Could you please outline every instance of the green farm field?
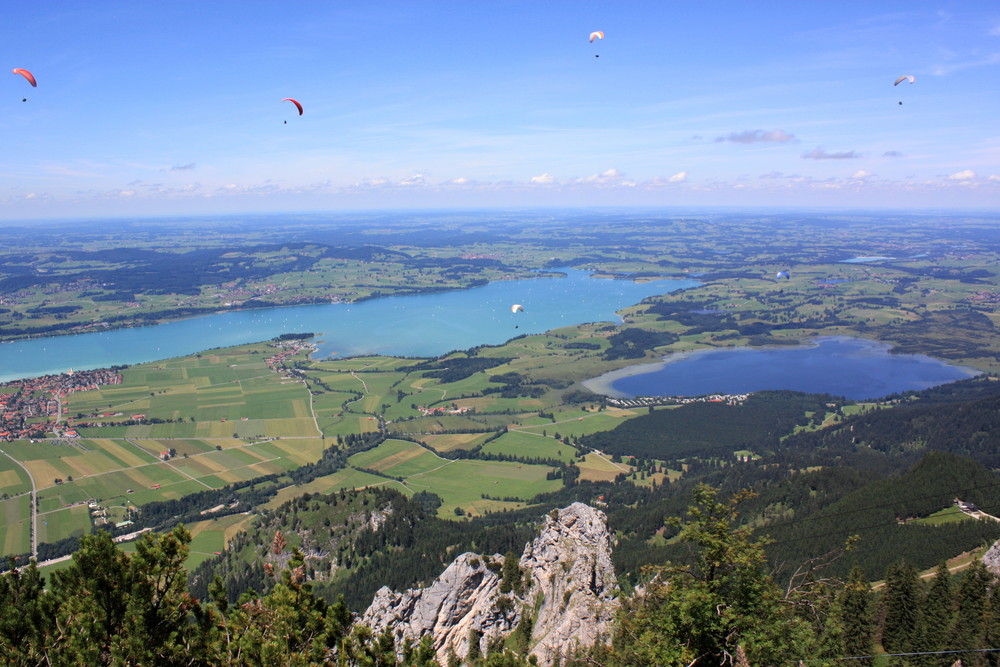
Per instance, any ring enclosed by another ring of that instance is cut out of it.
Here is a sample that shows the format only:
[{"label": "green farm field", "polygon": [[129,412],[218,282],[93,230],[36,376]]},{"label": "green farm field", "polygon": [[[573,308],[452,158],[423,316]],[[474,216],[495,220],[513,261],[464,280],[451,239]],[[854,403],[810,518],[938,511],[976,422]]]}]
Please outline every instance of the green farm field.
[{"label": "green farm field", "polygon": [[452,462],[442,458],[415,443],[399,440],[389,439],[374,449],[354,455],[348,460],[351,465],[357,468],[372,470],[394,477],[408,477],[415,474],[427,472]]},{"label": "green farm field", "polygon": [[413,492],[397,482],[353,468],[348,467],[330,475],[323,476],[300,486],[291,486],[280,489],[276,496],[261,507],[272,509],[279,507],[284,503],[306,493],[320,493],[324,494],[346,489],[358,489],[371,486],[382,485],[389,485],[409,495]]},{"label": "green farm field", "polygon": [[[553,469],[546,466],[504,462],[469,460],[457,460],[435,469],[406,478],[405,483],[414,491],[431,491],[442,498],[443,504],[438,510],[439,515],[446,518],[453,515],[456,508],[460,508],[467,514],[475,515],[522,507],[537,494],[557,490],[562,485],[560,480],[547,480],[545,475]],[[515,497],[523,502],[510,502],[482,498],[483,494],[496,498]]]},{"label": "green farm field", "polygon": [[576,464],[580,469],[580,479],[592,481],[612,481],[620,474],[628,474],[633,470],[627,465],[622,463],[618,464],[614,463],[607,457],[594,453],[590,453],[585,456],[583,460]]},{"label": "green farm field", "polygon": [[30,503],[30,495],[26,494],[0,502],[0,542],[5,554],[21,554],[29,551],[30,545],[30,517],[29,513]]},{"label": "green farm field", "polygon": [[[231,439],[220,441],[227,446],[218,451],[214,442],[201,440],[134,440],[100,439],[75,441],[74,445],[24,442],[4,443],[4,450],[31,471],[39,488],[39,541],[50,542],[89,532],[92,522],[85,503],[92,499],[103,505],[140,506],[148,502],[179,498],[202,489],[222,487],[229,483],[294,469],[319,459],[324,445],[320,438],[297,438],[280,441],[249,443]],[[0,461],[6,461],[8,470],[1,474],[0,492],[12,495],[31,489],[22,470],[7,457],[0,457]],[[27,533],[11,528],[4,533],[6,539],[20,546],[6,553],[20,553],[28,550]],[[8,512],[0,515],[6,523],[11,523],[11,509],[23,506],[24,515],[28,516],[27,500],[8,500]],[[167,462],[159,460],[154,453],[175,448],[178,455]],[[56,485],[55,478],[64,480]]]},{"label": "green farm field", "polygon": [[[6,456],[0,456],[0,496],[11,496],[20,494],[30,492],[31,488],[31,481],[27,473],[23,468],[10,458]],[[0,451],[6,448],[0,447]]]},{"label": "green farm field", "polygon": [[87,505],[76,505],[69,508],[50,511],[39,515],[38,520],[39,542],[53,542],[70,537],[78,537],[90,531],[90,512]]},{"label": "green farm field", "polygon": [[[430,491],[442,498],[443,503],[438,513],[444,517],[453,516],[456,507],[471,515],[523,506],[523,502],[482,499],[483,494],[496,498],[515,497],[526,501],[538,493],[559,488],[560,480],[546,480],[545,476],[552,469],[546,466],[504,462],[443,459],[415,443],[398,440],[387,440],[376,448],[351,457],[349,463],[356,468],[373,470],[393,478],[402,478],[402,485],[411,492]],[[394,481],[377,477],[383,483]]]},{"label": "green farm field", "polygon": [[526,420],[514,430],[541,434],[543,430],[550,435],[556,432],[563,436],[579,436],[613,429],[627,419],[637,416],[638,412],[628,409],[611,408],[598,412],[578,412],[574,411],[558,412],[554,413],[555,421],[538,419]]},{"label": "green farm field", "polygon": [[223,551],[233,537],[239,532],[245,530],[248,525],[255,520],[255,515],[242,513],[192,523],[186,526],[192,537],[189,547],[189,554],[185,564],[188,569],[192,569]]},{"label": "green farm field", "polygon": [[554,438],[519,429],[510,431],[483,446],[483,454],[499,454],[524,458],[540,458],[560,460],[567,463],[572,462],[577,452],[576,448],[570,445],[559,442]]},{"label": "green farm field", "polygon": [[468,450],[474,448],[488,438],[491,434],[467,433],[458,433],[454,434],[443,434],[437,435],[429,434],[420,436],[420,440],[425,444],[438,452],[449,452],[455,450],[464,449]]}]

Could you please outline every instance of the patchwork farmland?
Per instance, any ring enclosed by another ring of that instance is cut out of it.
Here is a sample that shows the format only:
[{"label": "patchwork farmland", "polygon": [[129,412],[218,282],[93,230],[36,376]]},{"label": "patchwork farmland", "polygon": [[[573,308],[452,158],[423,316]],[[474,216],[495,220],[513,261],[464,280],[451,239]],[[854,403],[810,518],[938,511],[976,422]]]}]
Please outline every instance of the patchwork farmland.
[{"label": "patchwork farmland", "polygon": [[[439,515],[453,518],[521,508],[535,496],[562,486],[556,466],[579,465],[583,479],[601,479],[633,471],[630,466],[585,458],[571,439],[615,426],[636,413],[592,404],[560,404],[561,388],[572,385],[574,377],[555,377],[524,395],[504,391],[504,382],[522,372],[581,357],[581,351],[560,346],[575,337],[591,341],[595,328],[573,327],[558,335],[529,336],[481,352],[483,370],[454,374],[439,369],[463,364],[464,354],[455,352],[451,361],[366,357],[313,361],[310,344],[299,341],[274,341],[231,347],[122,369],[115,384],[97,384],[60,395],[55,423],[45,437],[0,443],[0,538],[6,554],[31,552],[37,543],[54,543],[83,534],[104,523],[125,526],[144,505],[274,475],[275,495],[263,506],[272,508],[299,495],[378,485],[394,488],[408,495],[425,491],[440,497]],[[381,444],[346,459],[346,467],[293,484],[290,472],[321,460],[325,451],[364,434],[381,434]],[[229,535],[240,522],[208,516],[198,523],[201,531]],[[218,535],[196,560],[221,549]]]}]

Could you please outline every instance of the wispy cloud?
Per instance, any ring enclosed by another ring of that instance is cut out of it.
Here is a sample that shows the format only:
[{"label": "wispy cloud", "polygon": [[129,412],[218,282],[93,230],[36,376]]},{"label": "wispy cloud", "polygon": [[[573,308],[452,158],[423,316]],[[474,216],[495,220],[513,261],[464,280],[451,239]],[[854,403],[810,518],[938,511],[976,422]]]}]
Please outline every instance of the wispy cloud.
[{"label": "wispy cloud", "polygon": [[970,169],[968,169],[952,174],[947,177],[949,180],[962,181],[967,181],[975,179],[977,176],[976,172]]},{"label": "wispy cloud", "polygon": [[1000,52],[990,54],[982,58],[960,62],[953,62],[936,65],[931,68],[930,73],[937,76],[943,76],[953,72],[976,67],[992,65],[1000,63]]},{"label": "wispy cloud", "polygon": [[681,183],[686,181],[688,176],[688,171],[681,171],[668,178],[668,182],[673,183]]},{"label": "wispy cloud", "polygon": [[545,185],[554,183],[554,178],[551,174],[547,173],[542,174],[537,176],[530,177],[530,182],[534,184],[541,184]]},{"label": "wispy cloud", "polygon": [[856,159],[863,156],[855,151],[835,152],[831,153],[826,151],[821,147],[817,147],[811,151],[802,154],[801,158],[819,160],[840,159]]},{"label": "wispy cloud", "polygon": [[424,186],[427,182],[424,175],[419,173],[416,173],[409,177],[402,179],[399,184],[406,187],[419,186]]},{"label": "wispy cloud", "polygon": [[575,179],[574,183],[581,183],[604,184],[621,181],[623,174],[613,167],[598,174],[593,174],[589,176]]},{"label": "wispy cloud", "polygon": [[796,141],[796,137],[782,130],[778,129],[767,131],[761,129],[738,132],[731,133],[727,136],[721,136],[716,138],[715,142],[727,142],[743,144],[762,143],[784,143]]},{"label": "wispy cloud", "polygon": [[190,163],[182,165],[175,165],[170,167],[168,171],[183,171],[192,170],[196,168],[196,163]]}]

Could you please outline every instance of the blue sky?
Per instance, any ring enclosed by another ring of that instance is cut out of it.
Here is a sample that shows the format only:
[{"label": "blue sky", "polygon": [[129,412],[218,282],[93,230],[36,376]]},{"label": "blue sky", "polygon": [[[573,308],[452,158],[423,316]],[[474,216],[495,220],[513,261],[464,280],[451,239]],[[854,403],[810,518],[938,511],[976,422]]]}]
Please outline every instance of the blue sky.
[{"label": "blue sky", "polygon": [[[876,207],[926,209],[994,207],[1000,202],[1000,2],[955,2],[723,2],[719,1],[547,2],[255,2],[52,1],[8,4],[0,74],[0,218],[60,217],[424,207],[615,205]],[[34,72],[37,89],[9,70],[16,67]],[[300,118],[285,97],[297,98],[306,110]],[[604,30],[605,40],[587,43],[592,30]],[[909,74],[917,81],[893,86],[896,77]]]}]

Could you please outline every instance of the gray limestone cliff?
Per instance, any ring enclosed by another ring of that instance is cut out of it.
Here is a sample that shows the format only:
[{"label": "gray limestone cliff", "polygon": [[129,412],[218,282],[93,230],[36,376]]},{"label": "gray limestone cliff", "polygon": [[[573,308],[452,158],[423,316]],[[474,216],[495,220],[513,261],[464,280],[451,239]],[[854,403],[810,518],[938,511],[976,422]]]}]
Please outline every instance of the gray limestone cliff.
[{"label": "gray limestone cliff", "polygon": [[989,548],[982,558],[983,563],[986,565],[987,569],[995,575],[1000,575],[1000,540],[998,540]]},{"label": "gray limestone cliff", "polygon": [[518,562],[520,573],[505,567],[503,555],[481,556],[469,553],[460,555],[429,587],[396,593],[382,587],[359,621],[379,633],[390,628],[400,646],[406,638],[418,642],[426,634],[431,634],[439,658],[444,664],[452,654],[462,660],[470,653],[470,639],[479,643],[478,653],[506,638],[523,622],[522,631],[531,628],[528,649],[544,667],[579,647],[587,647],[610,638],[613,621],[619,605],[617,583],[611,560],[611,547],[604,513],[579,502],[548,514],[537,538],[526,545]]}]

